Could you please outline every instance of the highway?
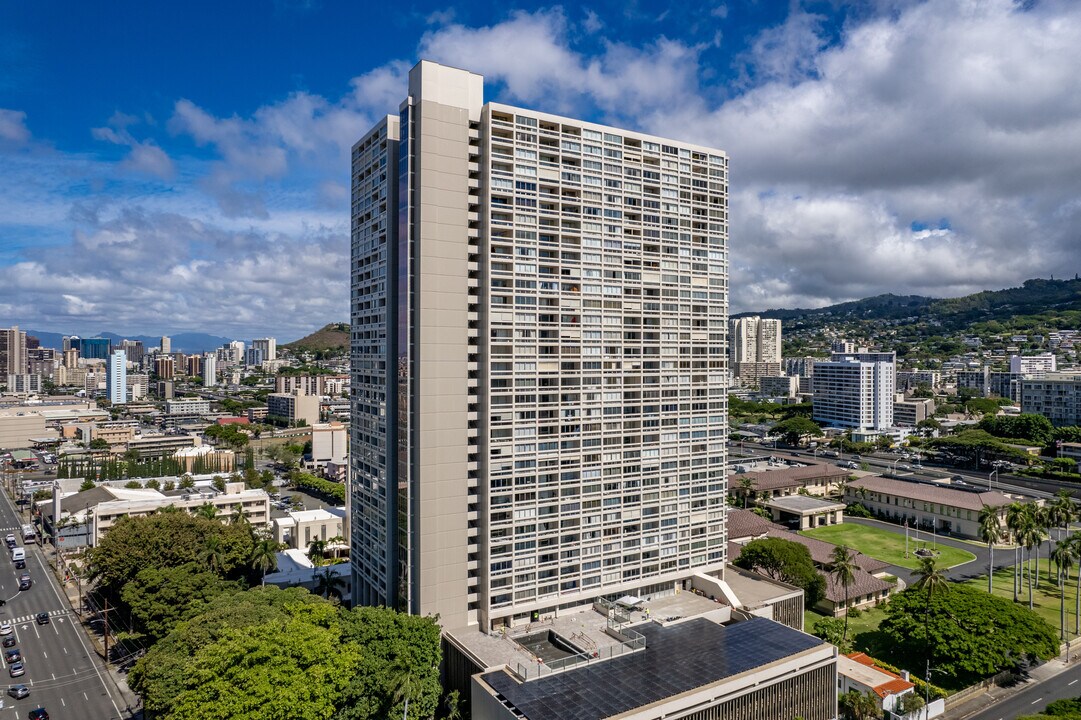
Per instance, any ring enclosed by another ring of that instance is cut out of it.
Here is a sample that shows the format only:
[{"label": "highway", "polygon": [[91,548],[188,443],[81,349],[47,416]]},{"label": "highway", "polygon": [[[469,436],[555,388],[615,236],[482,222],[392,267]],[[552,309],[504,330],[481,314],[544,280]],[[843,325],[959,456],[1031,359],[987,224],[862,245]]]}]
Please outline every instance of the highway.
[{"label": "highway", "polygon": [[[113,698],[115,690],[103,667],[47,564],[40,548],[35,545],[23,545],[20,529],[24,522],[18,515],[6,493],[0,492],[0,538],[12,532],[26,550],[26,570],[34,583],[29,590],[19,592],[18,576],[24,570],[16,570],[5,547],[0,563],[0,597],[8,601],[0,610],[0,623],[12,623],[16,646],[23,656],[26,674],[17,678],[10,678],[8,664],[0,659],[0,668],[7,683],[4,687],[4,709],[0,711],[0,720],[24,720],[32,709],[44,706],[52,720],[71,718],[102,720],[131,717],[122,711],[126,704]],[[17,700],[6,694],[7,688],[20,682],[31,689],[28,697]],[[42,625],[36,624],[35,615],[41,612],[49,612],[50,622]]]},{"label": "highway", "polygon": [[947,713],[948,717],[966,720],[1011,720],[1023,716],[1034,715],[1044,709],[1050,703],[1056,700],[1066,698],[1076,698],[1081,695],[1081,663],[1075,665],[1071,663],[1070,667],[1060,674],[1041,682],[1031,683],[1017,693],[1003,697],[987,708],[971,714]]}]

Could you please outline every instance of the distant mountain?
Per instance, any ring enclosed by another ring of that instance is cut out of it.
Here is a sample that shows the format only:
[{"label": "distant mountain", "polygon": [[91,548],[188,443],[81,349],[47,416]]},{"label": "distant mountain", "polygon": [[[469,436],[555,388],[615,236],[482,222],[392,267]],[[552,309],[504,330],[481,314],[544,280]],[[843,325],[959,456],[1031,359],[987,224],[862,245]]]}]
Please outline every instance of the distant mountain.
[{"label": "distant mountain", "polygon": [[816,309],[772,309],[764,312],[733,314],[734,318],[752,315],[782,319],[791,329],[808,329],[845,322],[889,322],[894,325],[929,323],[942,332],[965,330],[978,323],[1011,324],[1016,318],[1036,316],[1047,325],[1076,324],[1075,313],[1081,313],[1081,279],[1075,278],[1070,280],[1030,279],[1019,287],[993,291],[986,291],[958,298],[938,299],[919,296],[882,295]]},{"label": "distant mountain", "polygon": [[310,352],[329,352],[333,353],[347,351],[350,346],[350,327],[348,323],[332,323],[302,338],[282,346],[283,348],[291,350],[306,350]]},{"label": "distant mountain", "polygon": [[821,308],[811,309],[772,309],[761,312],[750,312],[731,315],[735,318],[757,315],[762,317],[789,320],[800,318],[806,319],[818,317],[861,319],[892,319],[908,317],[922,314],[937,299],[915,295],[897,296],[890,293],[869,298],[837,304]]},{"label": "distant mountain", "polygon": [[[208,352],[230,342],[230,338],[211,335],[203,333],[182,333],[171,336],[171,351],[192,354]],[[108,331],[95,334],[89,335],[84,335],[80,337],[102,337],[109,338],[112,343],[117,344],[122,340],[142,341],[147,349],[160,346],[160,336],[130,335],[119,335]],[[28,330],[27,334],[40,338],[41,346],[59,349],[63,347],[63,334],[57,333]]]}]

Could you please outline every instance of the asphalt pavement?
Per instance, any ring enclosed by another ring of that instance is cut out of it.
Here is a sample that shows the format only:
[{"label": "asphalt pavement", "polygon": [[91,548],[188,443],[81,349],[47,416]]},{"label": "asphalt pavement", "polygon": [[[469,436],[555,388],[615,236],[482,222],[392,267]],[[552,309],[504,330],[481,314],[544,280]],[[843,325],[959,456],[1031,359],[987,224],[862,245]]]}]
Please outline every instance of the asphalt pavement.
[{"label": "asphalt pavement", "polygon": [[1057,699],[1081,697],[1081,663],[1075,659],[1066,664],[1064,656],[1052,660],[1031,671],[1029,679],[1012,687],[993,687],[943,715],[943,720],[1013,720],[1021,716],[1035,715]]},{"label": "asphalt pavement", "polygon": [[[18,647],[24,659],[25,675],[7,680],[0,719],[23,720],[33,708],[44,707],[53,719],[75,718],[99,720],[125,719],[131,717],[130,711],[97,655],[47,563],[41,547],[22,543],[21,528],[26,521],[17,514],[6,493],[0,493],[0,537],[13,533],[26,551],[26,570],[34,583],[27,591],[19,591],[18,577],[24,570],[16,570],[5,547],[5,555],[0,560],[0,597],[7,602],[0,610],[0,623],[11,623]],[[22,683],[30,689],[29,697],[17,700],[6,694],[9,686]],[[50,618],[49,624],[37,624],[34,616],[46,611]],[[0,671],[9,676],[9,665],[0,658]]]}]

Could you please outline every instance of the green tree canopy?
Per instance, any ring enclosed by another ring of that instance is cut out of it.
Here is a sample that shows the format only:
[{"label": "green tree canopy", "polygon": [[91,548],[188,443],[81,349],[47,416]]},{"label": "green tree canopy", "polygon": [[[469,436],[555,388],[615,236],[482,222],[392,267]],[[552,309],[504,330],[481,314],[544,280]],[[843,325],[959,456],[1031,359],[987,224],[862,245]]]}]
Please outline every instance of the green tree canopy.
[{"label": "green tree canopy", "polygon": [[1024,413],[1013,416],[1008,415],[984,417],[978,424],[979,428],[998,438],[1018,439],[1037,445],[1046,446],[1051,442],[1054,436],[1054,427],[1046,417],[1030,413]]},{"label": "green tree canopy", "polygon": [[168,568],[149,567],[142,570],[121,590],[121,600],[129,607],[134,631],[143,635],[151,643],[157,642],[168,634],[177,623],[200,613],[210,600],[222,594],[240,592],[243,588],[238,582],[228,582],[192,562],[178,567]]},{"label": "green tree canopy", "polygon": [[343,609],[301,589],[268,587],[214,597],[198,615],[179,623],[136,664],[129,677],[132,688],[142,695],[147,713],[163,720],[191,720],[208,717],[226,717],[299,719],[374,720],[401,716],[403,702],[395,697],[401,682],[396,667],[409,666],[411,673],[410,717],[427,718],[435,715],[439,696],[440,630],[434,619],[404,615],[382,608]]},{"label": "green tree canopy", "polygon": [[782,436],[785,442],[792,445],[798,444],[806,437],[818,437],[822,431],[820,426],[807,417],[797,415],[774,424],[770,434]]},{"label": "green tree canopy", "polygon": [[115,601],[120,600],[121,589],[145,568],[173,568],[199,560],[208,536],[219,539],[219,566],[222,577],[237,578],[249,572],[254,540],[248,527],[244,525],[224,525],[218,521],[177,513],[158,513],[144,517],[127,517],[119,520],[89,553],[89,577],[99,583],[98,590]]},{"label": "green tree canopy", "polygon": [[745,545],[734,564],[738,567],[760,573],[768,577],[803,588],[805,595],[805,604],[809,607],[821,600],[825,591],[825,580],[817,571],[806,547],[800,543],[779,538],[765,538],[753,540]]},{"label": "green tree canopy", "polygon": [[928,588],[911,587],[893,597],[887,608],[887,617],[879,629],[890,642],[899,666],[922,667],[926,661],[927,639],[935,665],[956,685],[969,684],[1004,670],[1016,668],[1037,659],[1046,660],[1058,653],[1057,631],[1038,615],[1022,606],[964,585],[951,585],[948,593],[934,592],[928,608]]}]

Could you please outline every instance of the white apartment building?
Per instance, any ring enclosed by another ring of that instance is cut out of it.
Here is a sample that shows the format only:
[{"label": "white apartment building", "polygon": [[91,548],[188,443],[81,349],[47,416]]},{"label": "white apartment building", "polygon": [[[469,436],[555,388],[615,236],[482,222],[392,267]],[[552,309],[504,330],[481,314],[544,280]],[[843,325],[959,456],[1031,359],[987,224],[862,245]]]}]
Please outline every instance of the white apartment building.
[{"label": "white apartment building", "polygon": [[1010,372],[1016,374],[1020,374],[1032,376],[1041,376],[1046,373],[1056,372],[1057,366],[1056,354],[1051,353],[1029,356],[1012,355],[1010,358]]},{"label": "white apartment building", "polygon": [[125,404],[128,400],[127,371],[127,354],[125,350],[119,349],[110,353],[107,363],[106,376],[106,396],[111,404]]},{"label": "white apartment building", "polygon": [[1021,409],[1023,413],[1032,413],[1042,415],[1050,420],[1055,426],[1070,426],[1081,425],[1081,373],[1048,373],[1039,378],[1027,378],[1022,381],[1021,400]]},{"label": "white apartment building", "polygon": [[217,373],[218,375],[217,362],[217,355],[214,353],[207,353],[203,355],[203,387],[213,387],[218,384]]},{"label": "white apartment building", "polygon": [[293,422],[300,420],[304,421],[307,425],[313,425],[319,422],[320,416],[320,401],[317,396],[307,395],[297,390],[290,393],[273,393],[267,396],[267,415],[284,419]]},{"label": "white apartment building", "polygon": [[485,101],[481,76],[424,61],[410,71],[408,97],[355,144],[352,153],[352,363],[351,521],[354,601],[440,615],[445,626],[491,628],[528,622],[531,618],[589,604],[600,595],[674,593],[680,582],[696,573],[722,574],[725,562],[727,251],[727,157],[718,150]]},{"label": "white apartment building", "polygon": [[857,353],[850,355],[834,354],[830,361],[816,363],[814,367],[813,388],[813,417],[815,421],[837,427],[865,430],[884,430],[893,426],[895,364],[893,353]]},{"label": "white apartment building", "polygon": [[334,422],[330,423],[317,423],[312,425],[312,463],[321,466],[328,463],[343,464],[347,458],[347,435],[345,426],[341,423]]},{"label": "white apartment building", "polygon": [[30,374],[23,373],[19,374],[10,374],[6,376],[7,386],[7,392],[9,393],[25,395],[41,393],[43,389],[43,383],[41,374]]},{"label": "white apartment building", "polygon": [[205,399],[195,398],[183,398],[165,401],[165,413],[171,415],[202,415],[209,414],[210,410],[210,401]]}]

